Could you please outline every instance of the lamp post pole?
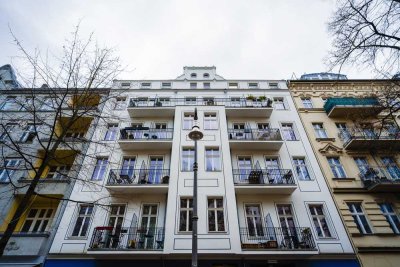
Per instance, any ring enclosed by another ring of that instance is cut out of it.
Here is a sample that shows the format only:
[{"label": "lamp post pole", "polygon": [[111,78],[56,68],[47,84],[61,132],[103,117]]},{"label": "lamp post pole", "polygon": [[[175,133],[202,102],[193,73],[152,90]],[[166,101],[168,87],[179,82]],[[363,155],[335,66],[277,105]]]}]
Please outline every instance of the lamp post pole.
[{"label": "lamp post pole", "polygon": [[198,267],[198,231],[197,226],[198,222],[197,205],[197,173],[198,169],[197,156],[197,141],[203,139],[203,134],[197,124],[198,117],[197,116],[197,108],[195,108],[194,123],[191,131],[189,134],[189,138],[194,141],[194,157],[193,170],[194,174],[193,189],[193,204],[192,227],[192,267]]}]

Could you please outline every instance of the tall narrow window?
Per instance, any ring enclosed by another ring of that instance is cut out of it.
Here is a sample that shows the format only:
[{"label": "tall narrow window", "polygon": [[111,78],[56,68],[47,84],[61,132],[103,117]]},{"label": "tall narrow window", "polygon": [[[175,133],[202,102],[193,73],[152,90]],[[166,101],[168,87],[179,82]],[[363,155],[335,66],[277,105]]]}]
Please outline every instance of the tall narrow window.
[{"label": "tall narrow window", "polygon": [[191,130],[193,126],[194,118],[194,114],[188,113],[184,113],[183,124],[183,129],[186,130]]},{"label": "tall narrow window", "polygon": [[208,114],[204,114],[204,129],[207,130],[213,130],[218,129],[218,125],[217,116],[215,113],[210,113]]},{"label": "tall narrow window", "polygon": [[29,211],[24,223],[23,228],[22,226],[21,232],[28,232],[35,233],[46,232],[50,226],[50,223],[53,217],[54,209],[50,208],[31,208]]},{"label": "tall narrow window", "polygon": [[284,99],[282,98],[274,98],[273,100],[274,102],[274,106],[276,110],[285,110],[286,108],[284,101]]},{"label": "tall narrow window", "polygon": [[6,110],[12,110],[16,109],[16,97],[14,96],[8,96],[2,104],[1,103],[0,110],[8,111]]},{"label": "tall narrow window", "polygon": [[238,159],[238,173],[239,177],[238,177],[240,181],[248,181],[249,174],[251,173],[252,169],[252,161],[251,157],[245,156],[239,156]]},{"label": "tall narrow window", "polygon": [[7,158],[9,159],[5,159],[3,164],[1,168],[0,169],[0,182],[9,182],[16,170],[17,172],[19,166],[21,162],[21,159],[13,158]]},{"label": "tall narrow window", "polygon": [[396,162],[396,160],[392,157],[381,157],[381,160],[387,172],[389,177],[387,178],[398,180],[396,179],[400,179],[400,169]]},{"label": "tall narrow window", "polygon": [[151,229],[155,227],[156,227],[157,220],[157,216],[158,206],[155,204],[144,204],[143,207],[142,211],[141,224],[140,224],[142,228],[147,229]]},{"label": "tall narrow window", "polygon": [[20,109],[22,111],[31,110],[33,105],[33,98],[31,97],[27,97],[23,100],[25,101],[21,104]]},{"label": "tall narrow window", "polygon": [[95,168],[92,175],[92,180],[101,180],[103,179],[107,168],[108,162],[108,158],[97,158],[97,160]]},{"label": "tall narrow window", "polygon": [[394,210],[393,206],[389,203],[383,203],[379,204],[381,210],[386,219],[394,233],[399,234],[400,234],[400,223],[399,216]]},{"label": "tall narrow window", "polygon": [[19,140],[19,142],[25,143],[26,142],[32,142],[34,138],[36,135],[35,129],[35,125],[33,124],[28,124],[23,131],[23,132]]},{"label": "tall narrow window", "polygon": [[109,226],[113,227],[115,229],[121,229],[123,224],[124,216],[126,208],[125,205],[117,205],[113,204],[110,208],[109,218],[108,225]]},{"label": "tall narrow window", "polygon": [[182,171],[193,171],[194,155],[194,149],[192,148],[185,148],[183,149],[182,150]]},{"label": "tall narrow window", "polygon": [[249,236],[262,236],[264,235],[264,231],[262,221],[261,210],[261,206],[258,204],[245,204],[245,210],[246,222]]},{"label": "tall narrow window", "polygon": [[344,170],[344,168],[341,163],[338,157],[327,157],[327,160],[330,166],[332,172],[335,178],[346,178],[346,174]]},{"label": "tall narrow window", "polygon": [[125,157],[127,158],[123,158],[122,167],[120,173],[120,175],[125,175],[132,179],[134,177],[135,163],[136,158],[134,157]]},{"label": "tall narrow window", "polygon": [[197,83],[190,83],[190,89],[197,89]]},{"label": "tall narrow window", "polygon": [[313,104],[311,98],[307,97],[308,98],[301,98],[303,105],[304,108],[313,108]]},{"label": "tall narrow window", "polygon": [[223,204],[223,199],[221,198],[209,198],[208,201],[208,230],[211,232],[220,232],[225,231],[224,211]]},{"label": "tall narrow window", "polygon": [[40,110],[45,111],[47,111],[54,110],[55,106],[54,100],[52,98],[48,97],[46,98],[44,98],[42,105],[40,109]]},{"label": "tall narrow window", "polygon": [[314,123],[312,124],[317,138],[328,138],[328,136],[325,129],[324,128],[322,123]]},{"label": "tall narrow window", "polygon": [[121,110],[125,109],[126,105],[126,98],[118,97],[115,99],[115,103],[114,108],[116,110]]},{"label": "tall narrow window", "polygon": [[282,123],[281,126],[281,132],[284,139],[284,140],[291,141],[297,140],[297,138],[294,130],[293,125],[292,123]]},{"label": "tall narrow window", "polygon": [[210,83],[208,82],[204,82],[203,85],[204,89],[210,89]]},{"label": "tall narrow window", "polygon": [[365,234],[371,234],[372,232],[371,228],[364,213],[362,208],[361,203],[347,203],[348,206],[351,214],[355,222],[360,233]]},{"label": "tall narrow window", "polygon": [[191,198],[181,198],[180,203],[180,214],[179,231],[184,231],[189,232],[187,231],[192,231],[192,226],[193,206],[193,202]]},{"label": "tall narrow window", "polygon": [[324,210],[322,205],[309,205],[309,208],[312,218],[318,237],[325,238],[327,238],[332,237],[331,233],[329,229],[325,214],[324,215]]},{"label": "tall narrow window", "polygon": [[71,236],[78,237],[85,237],[87,234],[90,224],[94,206],[91,204],[86,204],[84,205],[80,205],[79,208],[78,214]]},{"label": "tall narrow window", "polygon": [[157,184],[161,183],[161,179],[163,175],[163,168],[164,164],[163,157],[161,156],[153,156],[151,157],[150,158],[149,170],[148,177],[148,181],[146,182],[153,184]]},{"label": "tall narrow window", "polygon": [[279,204],[278,206],[277,204],[277,208],[279,219],[280,225],[282,228],[282,232],[286,239],[290,238],[292,236],[297,236],[296,226],[294,218],[294,214],[292,210],[292,205],[288,204]]},{"label": "tall narrow window", "polygon": [[296,173],[299,179],[302,180],[311,180],[310,173],[309,173],[305,159],[306,158],[293,158],[294,166],[295,164]]},{"label": "tall narrow window", "polygon": [[206,171],[220,171],[221,169],[220,156],[220,152],[218,148],[207,148],[205,152],[206,154]]},{"label": "tall narrow window", "polygon": [[104,138],[105,141],[112,141],[116,140],[118,133],[118,124],[108,124],[107,131]]},{"label": "tall narrow window", "polygon": [[17,128],[17,124],[15,123],[8,123],[4,126],[0,126],[0,142],[3,142],[9,140],[12,136],[12,132]]}]

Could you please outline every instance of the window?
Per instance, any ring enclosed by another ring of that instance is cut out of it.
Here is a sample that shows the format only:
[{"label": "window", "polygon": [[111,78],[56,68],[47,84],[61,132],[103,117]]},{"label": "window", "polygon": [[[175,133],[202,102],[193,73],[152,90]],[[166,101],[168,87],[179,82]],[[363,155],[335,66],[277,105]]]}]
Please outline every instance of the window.
[{"label": "window", "polygon": [[45,232],[49,229],[50,223],[53,217],[54,209],[50,208],[31,208],[29,211],[22,228],[20,232],[27,232],[34,233]]},{"label": "window", "polygon": [[258,83],[248,83],[249,90],[250,89],[254,89],[258,88]]},{"label": "window", "polygon": [[163,82],[162,84],[162,88],[171,88],[172,87],[172,83],[170,82]]},{"label": "window", "polygon": [[[1,133],[0,136],[0,141],[3,142],[9,139],[9,136],[10,138],[13,131],[14,131],[17,126],[17,124],[13,123],[8,123],[4,126],[6,127],[2,126],[2,127],[0,126]],[[4,127],[4,130],[3,128]]]},{"label": "window", "polygon": [[134,172],[135,168],[136,158],[134,157],[125,157],[127,158],[123,158],[122,167],[120,171],[120,175],[126,175],[130,178],[132,179],[134,176]]},{"label": "window", "polygon": [[130,87],[131,84],[128,82],[122,82],[121,85],[123,87]]},{"label": "window", "polygon": [[400,234],[400,222],[399,217],[395,212],[392,205],[389,203],[383,203],[379,204],[381,210],[386,219],[394,233],[399,234]]},{"label": "window", "polygon": [[120,110],[125,109],[126,105],[126,98],[116,98],[115,101],[114,109],[116,110]]},{"label": "window", "polygon": [[325,214],[324,213],[323,205],[309,205],[309,208],[314,225],[315,229],[319,238],[328,238],[332,237],[331,233],[329,229]]},{"label": "window", "polygon": [[197,83],[190,83],[190,89],[197,89]]},{"label": "window", "polygon": [[205,105],[215,105],[214,98],[212,97],[203,97],[203,101]]},{"label": "window", "polygon": [[283,98],[275,98],[273,99],[274,101],[274,106],[276,110],[284,110],[286,109],[285,105],[284,100]]},{"label": "window", "polygon": [[298,178],[301,180],[311,180],[311,179],[306,163],[305,158],[293,158],[293,160]]},{"label": "window", "polygon": [[63,165],[59,166],[51,166],[50,165],[49,170],[46,176],[47,179],[56,179],[60,180],[64,179],[68,179],[68,174],[71,168],[71,166],[67,165]]},{"label": "window", "polygon": [[311,98],[307,97],[308,98],[303,98],[301,99],[303,104],[303,107],[306,108],[313,108],[313,104]]},{"label": "window", "polygon": [[339,137],[345,141],[345,142],[351,138],[352,137],[349,131],[348,131],[346,123],[336,123],[336,127],[337,127],[339,133]]},{"label": "window", "polygon": [[193,202],[191,198],[181,198],[180,203],[180,214],[179,231],[184,231],[189,232],[187,231],[192,231],[192,226],[193,206]]},{"label": "window", "polygon": [[107,131],[104,138],[105,141],[112,141],[116,140],[118,133],[118,124],[109,124],[107,130]]},{"label": "window", "polygon": [[203,78],[209,78],[210,74],[209,76],[209,73],[204,73],[203,76]]},{"label": "window", "polygon": [[163,171],[164,161],[162,156],[151,156],[150,158],[149,169],[148,178],[147,182],[153,184],[160,184],[163,176]]},{"label": "window", "polygon": [[228,83],[228,88],[231,89],[237,89],[238,87],[238,83]]},{"label": "window", "polygon": [[327,157],[327,159],[333,174],[335,178],[346,178],[346,174],[342,165],[338,157]]},{"label": "window", "polygon": [[222,198],[209,198],[208,201],[208,230],[211,232],[221,232],[225,231],[224,213],[223,200]]},{"label": "window", "polygon": [[197,78],[197,74],[195,73],[191,73],[190,77],[193,78]]},{"label": "window", "polygon": [[143,207],[142,211],[141,222],[140,226],[145,229],[152,229],[157,226],[156,225],[157,218],[158,206],[155,204],[144,204]]},{"label": "window", "polygon": [[282,123],[281,126],[281,132],[284,139],[284,140],[291,141],[297,140],[297,138],[294,130],[293,125],[292,123]]},{"label": "window", "polygon": [[397,180],[400,179],[400,169],[397,164],[395,159],[392,157],[381,157],[381,160],[387,173],[389,174],[389,178]]},{"label": "window", "polygon": [[137,103],[137,106],[148,106],[149,104],[149,99],[146,97],[140,97],[136,99]]},{"label": "window", "polygon": [[25,143],[26,142],[32,142],[34,138],[36,135],[35,129],[35,125],[33,124],[28,124],[23,131],[23,132],[19,140],[19,142]]},{"label": "window", "polygon": [[91,220],[91,218],[93,211],[93,207],[95,207],[91,204],[87,205],[86,204],[84,205],[80,205],[79,208],[78,216],[75,223],[71,236],[80,237],[85,237],[87,234]]},{"label": "window", "polygon": [[261,210],[261,206],[258,204],[245,204],[245,214],[248,231],[249,236],[264,236],[264,231],[262,221]]},{"label": "window", "polygon": [[26,97],[20,108],[21,111],[25,111],[31,109],[31,108],[33,105],[33,98],[31,97]]},{"label": "window", "polygon": [[109,226],[113,227],[115,229],[121,229],[123,224],[124,216],[126,208],[125,205],[117,205],[113,204],[112,206],[111,204],[109,216],[108,225]]},{"label": "window", "polygon": [[96,180],[98,181],[103,179],[107,168],[108,162],[108,158],[97,158],[97,160],[95,168],[92,175],[92,180]]},{"label": "window", "polygon": [[21,163],[21,159],[13,158],[7,158],[9,159],[5,159],[3,164],[1,168],[0,169],[0,182],[9,182],[10,179],[14,173],[18,168],[19,164]]},{"label": "window", "polygon": [[208,82],[207,82],[203,83],[204,90],[205,89],[210,89],[210,83]]},{"label": "window", "polygon": [[289,204],[281,204],[277,205],[277,208],[279,219],[280,224],[282,228],[286,229],[290,229],[290,231],[295,231],[295,227],[296,227],[293,213],[292,208],[293,207]]},{"label": "window", "polygon": [[364,157],[354,157],[354,160],[360,172],[361,178],[366,179],[370,179],[368,178],[374,179],[376,174],[375,175],[375,171],[371,170],[367,159]]},{"label": "window", "polygon": [[192,148],[184,148],[182,151],[182,171],[193,171],[194,155],[194,149]]},{"label": "window", "polygon": [[221,170],[220,157],[220,152],[218,148],[208,148],[205,150],[206,156],[206,171],[219,171]]},{"label": "window", "polygon": [[312,123],[315,133],[318,139],[319,138],[328,138],[327,134],[324,128],[322,123]]},{"label": "window", "polygon": [[279,88],[278,83],[269,83],[269,87],[272,88],[278,88],[278,86]]},{"label": "window", "polygon": [[240,97],[231,97],[230,100],[230,105],[235,107],[239,107],[241,106],[241,102],[242,102]]},{"label": "window", "polygon": [[269,123],[257,123],[257,126],[259,130],[269,130]]},{"label": "window", "polygon": [[52,98],[44,98],[42,105],[40,109],[40,110],[45,111],[49,111],[54,109],[55,108],[54,103]]},{"label": "window", "polygon": [[370,234],[373,232],[372,231],[367,220],[362,208],[361,203],[347,203],[348,206],[351,214],[355,222],[360,233],[365,234]]},{"label": "window", "polygon": [[8,110],[14,110],[16,107],[16,97],[14,96],[8,96],[5,100],[1,105],[1,108],[0,109],[5,111]]},{"label": "window", "polygon": [[196,105],[197,103],[196,97],[186,97],[185,100],[185,104],[188,105]]},{"label": "window", "polygon": [[322,97],[321,99],[324,105],[326,103],[327,99],[328,98]]},{"label": "window", "polygon": [[183,129],[186,130],[191,130],[193,126],[194,118],[194,114],[190,113],[184,113],[183,124]]},{"label": "window", "polygon": [[141,84],[141,88],[146,89],[150,89],[151,87],[151,83],[149,82],[142,82]]},{"label": "window", "polygon": [[213,130],[218,129],[218,125],[217,116],[215,113],[210,113],[208,114],[204,114],[204,129],[207,130]]}]

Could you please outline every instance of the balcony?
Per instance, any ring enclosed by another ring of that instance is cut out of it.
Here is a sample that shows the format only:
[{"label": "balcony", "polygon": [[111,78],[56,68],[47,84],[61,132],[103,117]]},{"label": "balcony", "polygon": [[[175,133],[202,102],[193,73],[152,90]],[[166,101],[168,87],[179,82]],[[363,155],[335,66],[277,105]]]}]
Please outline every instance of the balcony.
[{"label": "balcony", "polygon": [[309,227],[293,227],[289,228],[281,227],[268,227],[254,226],[250,228],[240,228],[241,246],[243,250],[274,250],[297,251],[311,251],[316,250],[315,243]]},{"label": "balcony", "polygon": [[[72,178],[70,177],[75,177],[75,174],[69,173],[64,174],[59,172],[52,174],[54,175],[50,177],[48,174],[46,177],[40,178],[37,186],[35,191],[40,194],[47,195],[63,195],[68,189]],[[19,194],[25,194],[28,189],[28,185],[32,182],[33,172],[31,175],[28,170],[20,173],[20,175],[16,173],[14,177],[19,177],[17,181],[18,183],[18,187],[16,191]]]},{"label": "balcony", "polygon": [[148,127],[139,127],[141,128],[133,127],[128,127],[121,130],[121,134],[119,142],[121,149],[126,150],[133,150],[131,149],[140,150],[162,150],[171,149],[172,147],[173,129],[152,129]]},{"label": "balcony", "polygon": [[174,116],[176,106],[226,106],[226,113],[228,117],[245,117],[266,118],[270,117],[273,109],[271,100],[264,98],[260,99],[252,99],[252,100],[244,98],[211,98],[207,99],[185,98],[131,98],[127,110],[131,117],[166,117],[170,118]]},{"label": "balcony", "polygon": [[[14,232],[11,237],[4,251],[4,256],[15,256],[19,257],[24,256],[35,256],[39,255],[41,251],[46,245],[49,240],[48,239],[50,232]],[[0,233],[0,237],[2,237],[3,233]]]},{"label": "balcony", "polygon": [[395,128],[389,129],[363,128],[348,128],[350,129],[343,130],[339,133],[339,137],[344,143],[343,147],[348,150],[369,149],[367,150],[376,149],[387,149],[400,150],[400,129]]},{"label": "balcony", "polygon": [[169,177],[170,169],[158,169],[154,168],[152,169],[114,169],[110,170],[109,177],[106,187],[111,191],[121,193],[167,193],[168,189],[169,180],[170,176]]},{"label": "balcony", "polygon": [[117,227],[115,228],[107,226],[101,226],[94,229],[93,235],[90,243],[89,250],[96,251],[119,251],[123,250],[142,251],[162,251],[164,246],[164,228],[152,227],[148,228],[134,227]]},{"label": "balcony", "polygon": [[345,97],[340,98],[328,98],[324,105],[325,112],[327,113],[328,117],[334,118],[338,118],[347,117],[350,115],[354,115],[359,114],[365,116],[373,116],[379,114],[382,110],[377,99],[375,98],[363,98]]},{"label": "balcony", "polygon": [[228,135],[231,149],[254,150],[279,150],[283,144],[283,141],[279,129],[269,128],[271,129],[228,129]]},{"label": "balcony", "polygon": [[396,165],[389,165],[389,166],[367,167],[364,171],[360,172],[359,176],[363,182],[364,186],[368,191],[375,192],[400,192],[400,168]]},{"label": "balcony", "polygon": [[233,169],[233,176],[235,187],[236,193],[241,194],[291,194],[297,187],[293,177],[292,171],[287,169],[267,169],[263,170],[259,169]]}]

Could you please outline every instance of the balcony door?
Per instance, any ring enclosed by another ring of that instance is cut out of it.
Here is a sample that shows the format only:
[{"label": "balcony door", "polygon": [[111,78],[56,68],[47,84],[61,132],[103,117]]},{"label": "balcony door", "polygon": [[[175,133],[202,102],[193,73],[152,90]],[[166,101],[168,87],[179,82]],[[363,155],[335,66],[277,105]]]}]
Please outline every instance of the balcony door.
[{"label": "balcony door", "polygon": [[157,137],[157,138],[162,139],[166,139],[167,137],[167,133],[166,131],[167,127],[167,123],[155,123],[155,133]]},{"label": "balcony door", "polygon": [[265,160],[268,177],[270,183],[282,183],[282,175],[281,173],[279,159],[277,158],[272,158],[266,157]]},{"label": "balcony door", "polygon": [[156,228],[157,222],[158,208],[157,204],[143,204],[142,209],[142,213],[140,226],[137,232],[139,240],[139,247],[142,248],[147,249],[151,249],[155,246],[155,242]]},{"label": "balcony door", "polygon": [[163,168],[164,164],[163,157],[161,156],[151,156],[149,161],[149,170],[148,183],[155,184],[159,184],[161,180],[163,173]]},{"label": "balcony door", "polygon": [[135,167],[136,159],[135,157],[127,157],[123,159],[122,166],[120,173],[120,176],[126,175],[127,176],[131,179],[134,177],[134,171]]},{"label": "balcony door", "polygon": [[381,157],[381,160],[383,164],[391,179],[400,179],[400,169],[397,164],[394,158],[392,157]]},{"label": "balcony door", "polygon": [[261,206],[260,204],[245,204],[245,212],[246,220],[248,235],[252,237],[255,237],[264,236],[264,231],[262,223]]},{"label": "balcony door", "polygon": [[248,177],[252,169],[252,161],[251,157],[247,156],[240,156],[238,157],[238,161],[239,177],[240,181],[247,181],[248,179]]},{"label": "balcony door", "polygon": [[116,248],[120,245],[123,240],[122,227],[126,208],[125,205],[117,205],[113,204],[110,208],[109,218],[108,222],[108,226],[112,227],[112,234],[110,237],[109,244],[105,244],[109,247]]},{"label": "balcony door", "polygon": [[291,204],[279,204],[281,205],[277,205],[277,208],[280,225],[282,229],[282,233],[284,240],[284,245],[288,247],[294,247],[298,246],[299,240],[298,240],[294,216]]},{"label": "balcony door", "polygon": [[371,169],[367,160],[365,157],[355,157],[354,160],[360,172],[361,177],[365,179],[371,179],[375,178],[375,173],[372,169],[372,172]]}]

